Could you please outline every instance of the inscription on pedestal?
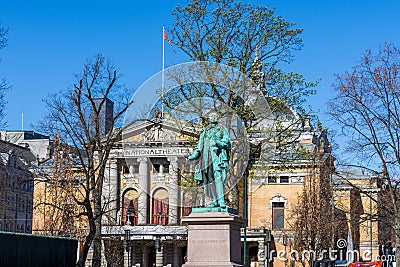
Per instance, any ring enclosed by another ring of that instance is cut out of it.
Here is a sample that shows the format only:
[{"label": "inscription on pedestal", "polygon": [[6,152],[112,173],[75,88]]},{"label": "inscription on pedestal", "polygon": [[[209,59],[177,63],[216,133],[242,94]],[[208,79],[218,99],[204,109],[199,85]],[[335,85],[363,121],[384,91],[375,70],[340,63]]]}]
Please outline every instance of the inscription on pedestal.
[{"label": "inscription on pedestal", "polygon": [[192,240],[193,243],[204,244],[223,244],[227,242],[226,240],[216,239],[201,239],[197,240]]},{"label": "inscription on pedestal", "polygon": [[204,212],[192,212],[192,214],[181,219],[188,224],[188,261],[182,266],[187,267],[237,267],[242,266],[241,261],[241,251],[240,228],[244,221],[236,215],[225,212],[213,212],[208,211]]}]

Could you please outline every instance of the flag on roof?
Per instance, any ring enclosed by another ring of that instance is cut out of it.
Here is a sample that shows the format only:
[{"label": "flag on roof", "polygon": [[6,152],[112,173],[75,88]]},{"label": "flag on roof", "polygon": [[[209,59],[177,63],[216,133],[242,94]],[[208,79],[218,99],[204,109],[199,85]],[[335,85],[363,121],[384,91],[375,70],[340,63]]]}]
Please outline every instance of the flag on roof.
[{"label": "flag on roof", "polygon": [[165,41],[166,39],[172,48],[172,43],[169,39],[167,34],[165,30],[163,32],[164,39]]}]

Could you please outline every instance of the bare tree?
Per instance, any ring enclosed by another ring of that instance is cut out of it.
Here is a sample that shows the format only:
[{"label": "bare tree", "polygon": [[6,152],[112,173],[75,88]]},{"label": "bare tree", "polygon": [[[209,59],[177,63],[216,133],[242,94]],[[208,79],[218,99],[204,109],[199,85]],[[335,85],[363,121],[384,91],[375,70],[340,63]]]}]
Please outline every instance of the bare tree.
[{"label": "bare tree", "polygon": [[[80,73],[76,75],[77,82],[70,88],[61,93],[50,95],[46,101],[47,107],[47,113],[40,128],[57,135],[72,148],[72,152],[77,156],[77,160],[81,168],[83,179],[79,182],[81,187],[80,196],[74,197],[75,202],[82,207],[83,212],[79,215],[85,216],[89,225],[82,252],[77,265],[83,267],[90,247],[93,241],[93,257],[92,266],[100,266],[101,260],[101,221],[105,211],[106,203],[102,203],[102,190],[106,166],[111,149],[120,136],[122,131],[122,117],[129,106],[130,91],[120,84],[116,69],[109,61],[101,55],[97,55],[94,59],[87,61]],[[106,112],[109,99],[113,101],[115,111],[111,114]]]},{"label": "bare tree", "polygon": [[[6,122],[4,121],[5,115],[5,107],[6,103],[5,96],[5,91],[10,88],[5,78],[0,78],[0,129],[5,126]],[[7,28],[1,27],[1,23],[0,25],[0,49],[1,49],[7,46],[7,38],[6,38],[8,30]]]},{"label": "bare tree", "polygon": [[[321,255],[326,257],[329,255],[322,255],[323,251],[329,251],[329,248],[334,248],[334,236],[341,222],[334,215],[335,210],[333,204],[333,200],[331,179],[331,175],[334,171],[333,158],[324,156],[316,151],[305,155],[308,159],[308,165],[310,170],[304,181],[303,189],[298,196],[298,201],[294,206],[292,212],[292,220],[289,220],[289,228],[293,234],[293,240],[292,245],[295,250],[300,252],[305,251],[311,251],[315,252],[317,256]],[[298,259],[303,266],[313,266],[314,254],[307,257],[301,257]]]},{"label": "bare tree", "polygon": [[[375,54],[369,50],[363,55],[359,62],[352,70],[336,76],[334,86],[337,96],[330,101],[330,114],[342,127],[342,131],[348,139],[346,155],[349,155],[349,159],[343,159],[342,165],[360,167],[378,176],[379,182],[385,189],[390,197],[391,209],[390,215],[393,221],[392,227],[396,237],[396,249],[400,252],[400,206],[399,189],[400,181],[399,177],[400,163],[400,77],[399,73],[400,65],[400,49],[393,44],[384,43]],[[396,258],[398,265],[400,262],[400,257]]]}]

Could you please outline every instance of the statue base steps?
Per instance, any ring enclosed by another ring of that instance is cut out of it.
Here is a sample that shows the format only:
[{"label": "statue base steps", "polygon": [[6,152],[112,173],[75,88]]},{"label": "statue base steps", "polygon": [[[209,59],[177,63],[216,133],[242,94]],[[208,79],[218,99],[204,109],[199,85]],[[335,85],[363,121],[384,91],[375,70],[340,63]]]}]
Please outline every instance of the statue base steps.
[{"label": "statue base steps", "polygon": [[181,266],[186,267],[223,267],[243,267],[243,265],[242,264],[238,264],[230,262],[229,263],[217,262],[205,262],[207,263],[201,262],[196,262],[190,263],[188,262]]},{"label": "statue base steps", "polygon": [[188,250],[187,252],[188,260],[182,267],[207,267],[205,266],[213,267],[217,266],[224,267],[238,267],[243,266],[241,262],[241,250],[240,229],[245,220],[236,215],[226,212],[192,212],[189,216],[181,218],[183,222],[188,224]]}]

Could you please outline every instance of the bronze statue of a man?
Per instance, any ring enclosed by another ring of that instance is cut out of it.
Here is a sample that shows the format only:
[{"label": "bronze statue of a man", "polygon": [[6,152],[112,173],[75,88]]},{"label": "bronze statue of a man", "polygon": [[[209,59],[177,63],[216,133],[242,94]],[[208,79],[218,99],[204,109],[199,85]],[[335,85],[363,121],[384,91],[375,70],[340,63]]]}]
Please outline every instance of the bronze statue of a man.
[{"label": "bronze statue of a man", "polygon": [[226,208],[224,193],[224,186],[227,174],[226,173],[228,167],[229,157],[229,151],[231,147],[231,140],[228,132],[226,128],[218,124],[217,113],[213,113],[209,115],[210,125],[205,128],[200,135],[196,148],[194,150],[193,154],[188,157],[188,160],[195,160],[199,159],[195,166],[194,180],[203,185],[204,191],[212,200],[212,203],[207,207],[215,207]]}]

